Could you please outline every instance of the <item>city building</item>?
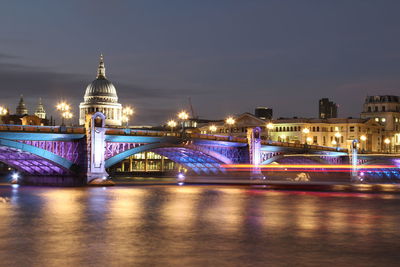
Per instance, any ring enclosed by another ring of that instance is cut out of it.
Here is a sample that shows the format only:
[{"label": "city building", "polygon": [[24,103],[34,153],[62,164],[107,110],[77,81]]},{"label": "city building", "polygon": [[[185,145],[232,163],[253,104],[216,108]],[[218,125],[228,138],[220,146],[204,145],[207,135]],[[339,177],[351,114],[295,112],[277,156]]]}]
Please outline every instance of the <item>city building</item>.
[{"label": "city building", "polygon": [[[15,114],[10,114],[8,113],[4,115],[2,115],[0,119],[3,124],[26,125],[35,125],[44,126],[49,125],[49,121],[46,117],[46,115],[43,104],[39,101],[40,107],[40,113],[34,115],[29,114],[28,110],[25,103],[22,94],[17,105]],[[39,108],[39,104],[37,110],[38,112]]]},{"label": "city building", "polygon": [[86,117],[88,114],[92,114],[96,112],[102,112],[107,117],[105,122],[107,126],[122,126],[122,107],[118,100],[116,89],[112,83],[108,80],[106,76],[103,55],[101,55],[96,78],[94,81],[87,86],[84,97],[84,102],[80,103],[79,110],[80,108],[79,124],[81,125],[85,124]]},{"label": "city building", "polygon": [[388,151],[389,149],[383,142],[384,127],[373,119],[345,118],[318,119],[314,118],[309,119],[303,118],[283,118],[267,121],[262,120],[249,113],[244,113],[240,115],[232,118],[232,124],[228,124],[226,120],[218,123],[211,123],[204,125],[199,128],[200,133],[205,134],[228,135],[236,137],[246,137],[247,133],[247,128],[259,127],[262,129],[261,138],[273,142],[306,143],[312,145],[335,147],[349,148],[353,140],[357,139],[360,143],[360,148],[364,152],[377,152]]},{"label": "city building", "polygon": [[363,106],[363,110],[361,114],[361,118],[370,118],[383,125],[384,129],[384,137],[385,141],[392,151],[399,151],[400,149],[400,97],[392,95],[378,95],[374,96],[367,96]]},{"label": "city building", "polygon": [[349,148],[354,139],[360,140],[360,150],[367,152],[376,152],[387,151],[383,144],[383,137],[384,127],[373,119],[347,118],[315,119],[293,118],[291,119],[283,119],[275,120],[271,122],[273,126],[268,132],[269,139],[272,141],[307,144],[334,147]]},{"label": "city building", "polygon": [[323,98],[319,100],[319,118],[322,119],[337,118],[338,114],[337,106],[336,103],[335,103],[331,101],[330,102],[328,98]]},{"label": "city building", "polygon": [[273,110],[271,108],[263,107],[259,107],[255,108],[255,116],[260,119],[265,120],[271,120],[273,116]]},{"label": "city building", "polygon": [[17,115],[21,116],[26,115],[28,114],[28,110],[24,102],[23,95],[21,95],[20,98],[19,102],[16,108],[16,112],[15,115]]},{"label": "city building", "polygon": [[199,128],[200,133],[207,134],[212,134],[228,136],[228,135],[238,137],[247,137],[247,128],[252,127],[260,127],[265,128],[266,124],[265,120],[261,119],[250,113],[244,113],[236,117],[232,117],[231,125],[229,120],[222,120],[205,124],[200,127]]},{"label": "city building", "polygon": [[35,115],[39,118],[42,119],[46,119],[46,112],[44,108],[44,105],[42,104],[42,100],[43,99],[39,98],[39,101],[34,114]]}]

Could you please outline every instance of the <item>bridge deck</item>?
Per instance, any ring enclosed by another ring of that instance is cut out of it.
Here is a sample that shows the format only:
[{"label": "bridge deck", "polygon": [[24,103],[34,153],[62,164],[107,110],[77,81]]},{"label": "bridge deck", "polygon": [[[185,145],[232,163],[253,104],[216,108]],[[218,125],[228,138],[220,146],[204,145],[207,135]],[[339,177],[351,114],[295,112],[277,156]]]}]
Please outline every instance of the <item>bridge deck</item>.
[{"label": "bridge deck", "polygon": [[[57,126],[44,126],[22,125],[0,125],[0,132],[19,132],[42,133],[51,133],[74,134],[85,134],[86,132],[84,127]],[[105,131],[107,135],[136,136],[161,137],[172,137],[181,138],[184,136],[179,132],[143,130],[138,130],[126,128],[109,128]],[[262,140],[262,145],[265,146],[281,147],[322,151],[327,151],[347,153],[347,149],[313,145],[271,141]],[[247,138],[242,137],[238,137],[218,135],[214,135],[195,133],[185,133],[184,137],[188,139],[198,139],[227,142],[240,143],[247,143]]]}]

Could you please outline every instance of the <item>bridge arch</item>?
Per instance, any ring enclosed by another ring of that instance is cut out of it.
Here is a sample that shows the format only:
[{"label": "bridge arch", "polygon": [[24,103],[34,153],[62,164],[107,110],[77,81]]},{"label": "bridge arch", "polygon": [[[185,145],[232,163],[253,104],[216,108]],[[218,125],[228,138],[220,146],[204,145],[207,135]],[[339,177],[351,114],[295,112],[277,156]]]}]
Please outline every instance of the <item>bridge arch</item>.
[{"label": "bridge arch", "polygon": [[200,146],[192,145],[175,144],[165,143],[152,143],[130,149],[111,157],[105,161],[105,168],[108,168],[114,165],[128,157],[135,154],[147,151],[152,151],[165,157],[192,170],[196,173],[217,173],[225,170],[219,166],[222,164],[232,164],[232,162],[229,158],[214,151],[209,150]]},{"label": "bridge arch", "polygon": [[22,172],[34,175],[41,175],[66,174],[73,170],[74,164],[70,161],[44,149],[16,141],[0,138],[0,161]]},{"label": "bridge arch", "polygon": [[[314,156],[301,155],[301,154],[291,157],[293,156],[283,155],[285,154],[280,154],[266,160],[262,162],[262,165],[266,165],[275,162],[279,163],[280,162],[284,161],[284,159],[288,159],[288,163],[303,164],[306,160],[308,164],[309,163],[325,164],[329,164],[330,163],[326,160],[316,155]],[[299,162],[301,159],[303,162]],[[319,155],[322,156],[324,155]]]}]

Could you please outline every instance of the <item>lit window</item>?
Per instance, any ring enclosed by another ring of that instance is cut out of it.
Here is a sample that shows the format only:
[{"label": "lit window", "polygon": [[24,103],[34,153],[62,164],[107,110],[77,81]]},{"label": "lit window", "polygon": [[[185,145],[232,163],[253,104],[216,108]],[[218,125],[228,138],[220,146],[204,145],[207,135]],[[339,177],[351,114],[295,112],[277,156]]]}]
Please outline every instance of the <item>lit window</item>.
[{"label": "lit window", "polygon": [[381,121],[384,122],[387,120],[384,118],[382,118]]}]

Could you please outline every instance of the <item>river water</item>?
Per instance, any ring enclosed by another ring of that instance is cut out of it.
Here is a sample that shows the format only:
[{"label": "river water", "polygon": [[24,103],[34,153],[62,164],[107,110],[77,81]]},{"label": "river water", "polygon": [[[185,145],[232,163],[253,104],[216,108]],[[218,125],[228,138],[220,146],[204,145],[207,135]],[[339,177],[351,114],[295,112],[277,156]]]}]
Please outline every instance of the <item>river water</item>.
[{"label": "river water", "polygon": [[400,195],[382,194],[282,191],[274,191],[235,186],[201,186],[150,185],[144,186],[119,186],[104,188],[65,188],[0,186],[0,266],[267,266],[319,266],[323,265],[350,266],[397,266],[400,259]]}]

